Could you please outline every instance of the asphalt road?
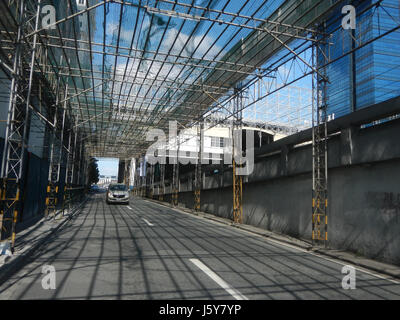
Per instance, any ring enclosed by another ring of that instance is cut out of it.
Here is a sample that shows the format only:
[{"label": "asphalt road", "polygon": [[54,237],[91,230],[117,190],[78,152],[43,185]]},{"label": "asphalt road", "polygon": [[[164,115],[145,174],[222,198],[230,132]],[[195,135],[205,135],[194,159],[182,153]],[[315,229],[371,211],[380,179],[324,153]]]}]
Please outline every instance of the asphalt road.
[{"label": "asphalt road", "polygon": [[[341,264],[312,254],[241,230],[187,214],[141,199],[131,199],[131,205],[107,205],[103,194],[96,194],[86,205],[81,213],[68,222],[38,251],[6,282],[0,286],[0,299],[251,299],[400,299],[400,284],[357,269],[355,290],[343,290],[342,285],[342,268],[346,263]],[[56,271],[56,290],[46,290],[42,289],[43,265],[52,265]]]}]

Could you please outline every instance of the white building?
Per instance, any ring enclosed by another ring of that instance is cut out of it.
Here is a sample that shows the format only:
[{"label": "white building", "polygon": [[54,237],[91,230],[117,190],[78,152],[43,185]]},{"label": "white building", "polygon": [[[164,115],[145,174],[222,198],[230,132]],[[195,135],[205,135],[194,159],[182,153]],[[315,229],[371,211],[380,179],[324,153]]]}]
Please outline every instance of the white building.
[{"label": "white building", "polygon": [[107,175],[100,175],[98,185],[101,186],[107,186],[111,183],[117,183],[117,180],[118,182],[117,176]]},{"label": "white building", "polygon": [[[225,125],[223,126],[212,126],[210,125],[205,127],[202,138],[203,142],[203,159],[210,161],[218,161],[223,159],[224,154],[230,154],[232,151],[231,139],[232,133],[232,128]],[[200,141],[199,132],[197,127],[193,127],[181,131],[177,139],[171,139],[167,146],[168,153],[170,156],[178,151],[179,151],[179,155],[180,163],[182,163],[182,159],[192,160],[194,164],[198,157]],[[287,136],[287,134],[274,132],[270,130],[257,128],[243,125],[242,130],[249,130],[259,134],[265,140],[265,136],[271,137],[271,140],[267,143],[281,139]]]}]

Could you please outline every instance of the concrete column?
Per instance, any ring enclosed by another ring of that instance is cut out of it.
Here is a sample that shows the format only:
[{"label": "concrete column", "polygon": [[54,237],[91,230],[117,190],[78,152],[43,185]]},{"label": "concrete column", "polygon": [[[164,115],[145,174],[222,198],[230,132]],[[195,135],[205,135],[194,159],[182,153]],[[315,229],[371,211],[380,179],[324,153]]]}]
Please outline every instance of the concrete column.
[{"label": "concrete column", "polygon": [[353,161],[354,153],[355,152],[354,147],[355,146],[354,141],[355,136],[358,134],[358,127],[349,127],[351,128],[344,129],[341,131],[340,138],[340,162],[342,166],[352,165]]},{"label": "concrete column", "polygon": [[124,182],[125,170],[125,161],[120,159],[119,161],[118,176],[118,183],[122,183]]}]

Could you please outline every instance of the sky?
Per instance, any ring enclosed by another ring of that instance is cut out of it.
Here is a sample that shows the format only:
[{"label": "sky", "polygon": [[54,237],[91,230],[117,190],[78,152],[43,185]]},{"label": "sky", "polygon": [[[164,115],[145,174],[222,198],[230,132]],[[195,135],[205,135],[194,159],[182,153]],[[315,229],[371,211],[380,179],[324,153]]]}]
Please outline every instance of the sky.
[{"label": "sky", "polygon": [[96,158],[100,161],[98,161],[98,166],[100,174],[101,175],[111,175],[116,176],[118,173],[118,166],[119,160],[114,158]]}]

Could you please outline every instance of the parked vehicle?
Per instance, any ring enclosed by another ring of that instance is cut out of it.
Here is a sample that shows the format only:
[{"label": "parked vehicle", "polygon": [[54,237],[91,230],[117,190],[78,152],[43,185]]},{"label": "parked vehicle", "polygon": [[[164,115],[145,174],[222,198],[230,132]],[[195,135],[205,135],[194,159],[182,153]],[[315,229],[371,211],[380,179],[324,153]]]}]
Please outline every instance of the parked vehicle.
[{"label": "parked vehicle", "polygon": [[98,193],[100,189],[98,185],[94,184],[92,185],[91,186],[89,192],[92,194]]}]

